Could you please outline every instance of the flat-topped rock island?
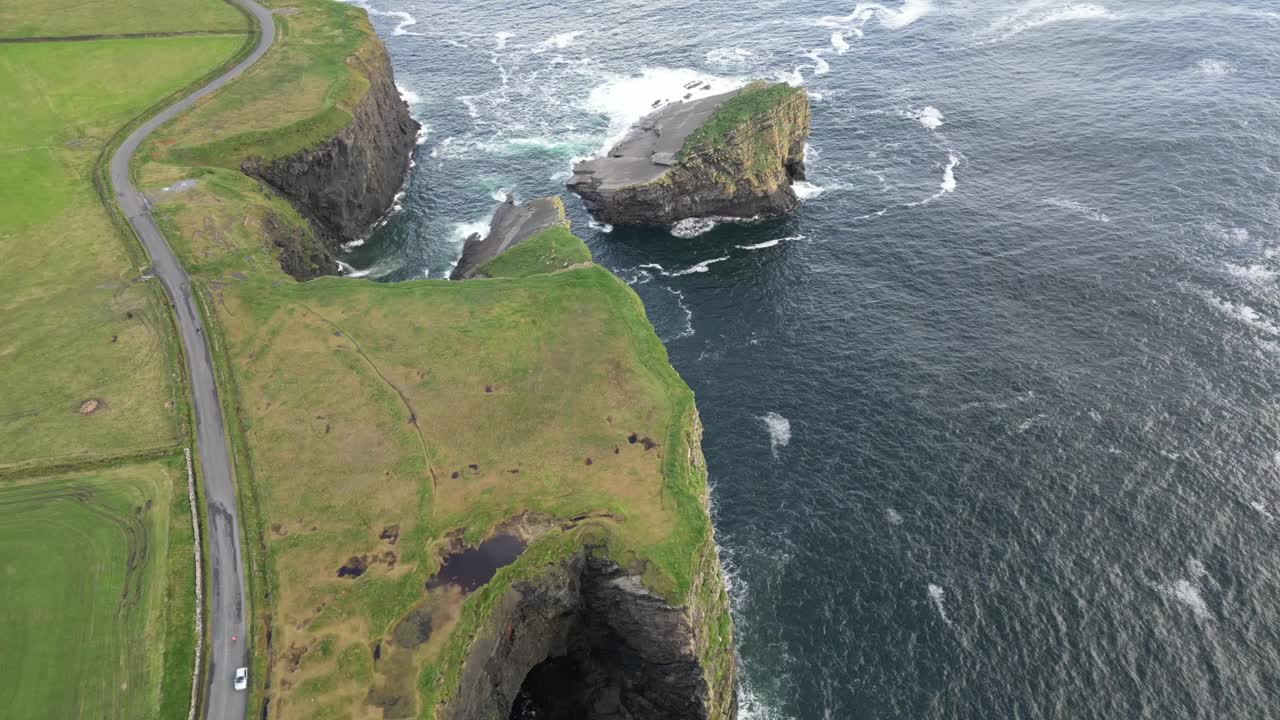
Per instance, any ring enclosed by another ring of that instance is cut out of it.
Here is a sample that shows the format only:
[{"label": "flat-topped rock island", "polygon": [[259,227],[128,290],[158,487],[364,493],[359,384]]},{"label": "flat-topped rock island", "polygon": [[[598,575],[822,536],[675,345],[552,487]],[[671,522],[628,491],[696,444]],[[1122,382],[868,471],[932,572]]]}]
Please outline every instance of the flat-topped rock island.
[{"label": "flat-topped rock island", "polygon": [[611,224],[668,225],[691,218],[777,216],[791,211],[799,201],[791,184],[804,178],[804,147],[809,131],[809,104],[805,90],[782,83],[772,84],[758,81],[728,93],[666,105],[639,121],[607,154],[577,163],[568,184],[597,219]]}]

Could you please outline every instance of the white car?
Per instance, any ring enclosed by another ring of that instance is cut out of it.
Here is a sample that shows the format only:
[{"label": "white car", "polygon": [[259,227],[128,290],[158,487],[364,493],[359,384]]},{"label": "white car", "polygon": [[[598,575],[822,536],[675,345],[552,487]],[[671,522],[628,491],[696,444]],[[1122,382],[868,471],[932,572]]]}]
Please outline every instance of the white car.
[{"label": "white car", "polygon": [[248,681],[248,667],[241,667],[235,671],[234,682],[234,689],[237,691],[243,691],[247,689]]}]

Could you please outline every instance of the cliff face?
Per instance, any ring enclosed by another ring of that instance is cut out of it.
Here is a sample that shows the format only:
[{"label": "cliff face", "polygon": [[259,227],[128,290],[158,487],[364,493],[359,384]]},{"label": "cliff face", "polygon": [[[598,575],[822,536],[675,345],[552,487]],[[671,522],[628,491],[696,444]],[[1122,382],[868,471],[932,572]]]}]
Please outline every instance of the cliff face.
[{"label": "cliff face", "polygon": [[[536,580],[511,586],[502,598],[489,621],[492,630],[475,641],[468,656],[458,693],[440,715],[448,720],[485,720],[496,717],[521,717],[536,709],[538,718],[586,720],[661,719],[733,720],[737,713],[732,651],[720,651],[715,663],[703,663],[709,647],[719,639],[711,639],[700,612],[691,607],[673,607],[643,587],[638,577],[607,561],[579,554],[539,575]],[[721,583],[718,573],[707,582]]]},{"label": "cliff face", "polygon": [[[594,554],[595,548],[589,542],[581,552],[546,568],[531,579],[512,584],[499,599],[466,654],[457,691],[436,716],[442,720],[540,717],[552,720],[736,720],[737,690],[729,602],[710,529],[692,562],[692,584],[684,602],[676,607],[645,587],[640,576]],[[699,446],[701,427],[696,417],[688,433],[688,464],[695,468],[705,467]]]},{"label": "cliff face", "polygon": [[[290,200],[309,221],[321,242],[318,250],[332,258],[338,244],[359,238],[391,207],[405,179],[419,124],[410,116],[408,106],[399,96],[385,49],[375,39],[376,51],[349,59],[369,82],[368,90],[352,111],[353,121],[334,137],[314,147],[268,162],[252,158],[242,164],[243,171],[266,182]],[[336,270],[336,261],[327,265]]]},{"label": "cliff face", "polygon": [[638,123],[624,140],[605,156],[578,163],[567,186],[582,197],[586,206],[601,221],[617,224],[665,225],[696,217],[743,217],[784,215],[799,202],[790,185],[804,178],[803,150],[809,131],[810,109],[804,89],[758,82],[731,93],[667,106]]}]

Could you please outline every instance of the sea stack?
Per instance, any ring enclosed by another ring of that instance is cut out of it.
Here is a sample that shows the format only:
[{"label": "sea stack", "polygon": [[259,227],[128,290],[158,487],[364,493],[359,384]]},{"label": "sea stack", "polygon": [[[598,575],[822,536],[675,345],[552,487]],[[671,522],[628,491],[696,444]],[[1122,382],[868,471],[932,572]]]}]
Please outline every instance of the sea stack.
[{"label": "sea stack", "polygon": [[692,218],[778,216],[791,211],[799,201],[791,185],[804,177],[804,146],[809,133],[810,110],[806,91],[786,84],[758,81],[728,93],[669,104],[640,120],[608,154],[578,163],[568,184],[597,219],[611,224],[668,225]]},{"label": "sea stack", "polygon": [[505,201],[496,209],[488,231],[483,237],[477,232],[466,239],[461,257],[450,276],[450,280],[465,280],[481,275],[483,266],[507,250],[552,228],[563,228],[567,233],[569,222],[566,217],[563,202],[557,197],[541,198],[519,205],[509,193]]}]

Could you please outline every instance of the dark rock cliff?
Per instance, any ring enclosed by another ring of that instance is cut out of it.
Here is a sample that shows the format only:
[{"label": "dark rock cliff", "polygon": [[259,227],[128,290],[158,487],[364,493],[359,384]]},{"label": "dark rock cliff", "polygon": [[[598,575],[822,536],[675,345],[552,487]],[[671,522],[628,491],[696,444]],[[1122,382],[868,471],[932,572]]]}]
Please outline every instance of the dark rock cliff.
[{"label": "dark rock cliff", "polygon": [[[352,110],[352,122],[338,134],[316,146],[266,163],[253,157],[241,165],[244,172],[265,182],[289,199],[310,224],[319,241],[319,248],[309,248],[310,255],[325,254],[330,274],[338,271],[334,257],[340,244],[362,237],[392,206],[409,170],[410,157],[420,125],[412,118],[395,85],[389,60],[381,43],[375,37],[376,51],[351,57],[348,62],[369,81],[368,91]],[[313,257],[303,264],[285,256],[283,263],[309,267],[315,266]]]},{"label": "dark rock cliff", "polygon": [[735,92],[669,105],[641,120],[622,141],[604,156],[577,163],[567,186],[582,197],[585,205],[598,219],[612,224],[668,225],[690,218],[776,216],[791,211],[798,202],[791,183],[804,179],[804,147],[809,131],[810,111],[806,91],[783,84],[757,82]]},{"label": "dark rock cliff", "polygon": [[506,717],[537,717],[552,720],[684,720],[735,720],[737,712],[736,691],[731,649],[714,663],[706,661],[708,624],[694,609],[673,607],[646,589],[636,577],[611,562],[579,554],[537,576],[536,580],[515,584],[503,595],[488,624],[499,631],[482,636],[471,647],[456,695],[439,716],[445,720],[477,720]]}]

